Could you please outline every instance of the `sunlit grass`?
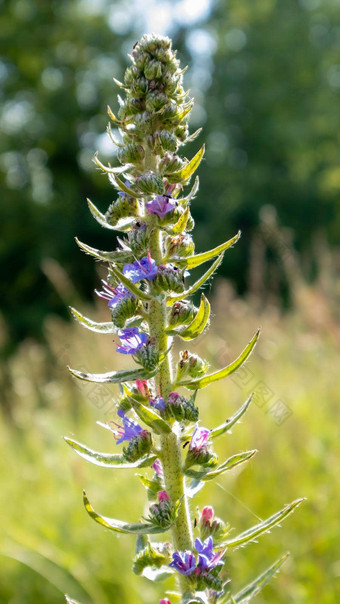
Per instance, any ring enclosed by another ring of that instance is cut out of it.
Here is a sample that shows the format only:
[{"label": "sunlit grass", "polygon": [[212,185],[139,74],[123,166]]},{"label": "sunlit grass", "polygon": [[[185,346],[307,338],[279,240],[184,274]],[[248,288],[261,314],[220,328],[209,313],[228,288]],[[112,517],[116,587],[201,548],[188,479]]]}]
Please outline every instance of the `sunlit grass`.
[{"label": "sunlit grass", "polygon": [[[217,442],[217,450],[221,460],[236,452],[257,447],[259,453],[243,470],[222,476],[215,484],[208,484],[191,505],[213,504],[217,513],[240,532],[302,495],[309,499],[283,525],[253,544],[232,554],[226,563],[236,590],[286,551],[291,551],[291,557],[278,576],[257,599],[258,603],[317,602],[332,604],[339,601],[340,593],[338,582],[340,573],[338,508],[339,492],[339,468],[338,345],[326,328],[316,330],[306,323],[303,312],[294,311],[282,318],[274,307],[261,315],[243,302],[228,298],[228,291],[222,283],[212,307],[216,316],[212,329],[191,348],[207,357],[213,367],[220,367],[239,354],[258,326],[262,327],[261,340],[243,373],[202,391],[198,398],[203,426],[213,427],[224,420],[241,405],[252,390],[259,392],[242,422]],[[131,569],[134,541],[132,537],[115,535],[91,522],[82,506],[81,491],[85,487],[93,504],[100,513],[128,520],[137,520],[144,506],[144,489],[134,473],[95,467],[79,458],[62,440],[63,435],[70,435],[98,450],[114,451],[116,446],[110,434],[95,424],[110,418],[118,389],[78,383],[67,374],[66,364],[99,372],[116,368],[123,362],[114,352],[112,336],[98,336],[54,318],[46,326],[49,350],[29,342],[24,343],[9,367],[12,388],[5,393],[12,398],[11,423],[4,415],[0,425],[1,459],[1,528],[0,603],[62,603],[64,590],[85,604],[137,603],[150,604],[163,594],[163,589],[133,575]]]}]

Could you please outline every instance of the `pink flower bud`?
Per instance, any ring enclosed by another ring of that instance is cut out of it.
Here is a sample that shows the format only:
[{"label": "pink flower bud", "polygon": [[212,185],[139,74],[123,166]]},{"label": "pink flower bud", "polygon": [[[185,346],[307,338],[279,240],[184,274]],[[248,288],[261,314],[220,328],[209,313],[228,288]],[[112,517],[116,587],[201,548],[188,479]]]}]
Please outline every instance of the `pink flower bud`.
[{"label": "pink flower bud", "polygon": [[161,599],[159,603],[160,604],[171,604],[170,600],[166,599]]},{"label": "pink flower bud", "polygon": [[201,522],[204,524],[210,524],[210,523],[214,516],[214,509],[210,506],[205,506],[202,511],[201,514]]},{"label": "pink flower bud", "polygon": [[158,498],[159,502],[164,501],[170,501],[170,497],[169,496],[165,490],[163,490],[158,492]]}]

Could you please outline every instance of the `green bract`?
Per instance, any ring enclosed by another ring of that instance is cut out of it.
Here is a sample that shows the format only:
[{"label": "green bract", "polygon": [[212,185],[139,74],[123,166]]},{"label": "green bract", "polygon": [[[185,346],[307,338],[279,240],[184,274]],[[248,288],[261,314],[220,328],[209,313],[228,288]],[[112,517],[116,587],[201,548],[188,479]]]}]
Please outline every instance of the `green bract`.
[{"label": "green bract", "polygon": [[[198,309],[188,298],[203,287],[218,268],[225,254],[239,240],[240,232],[209,251],[194,254],[194,241],[189,233],[194,225],[190,205],[198,190],[198,178],[187,188],[204,155],[204,144],[190,160],[180,155],[181,148],[186,142],[194,140],[201,130],[189,135],[188,122],[193,103],[183,87],[183,72],[167,37],[146,35],[133,47],[130,66],[126,71],[123,83],[116,81],[122,92],[118,117],[108,108],[113,130],[110,125],[107,132],[118,149],[119,166],[104,165],[95,154],[94,161],[97,168],[107,175],[114,189],[115,197],[104,215],[88,200],[90,212],[102,227],[123,233],[116,250],[102,251],[76,240],[83,252],[107,264],[108,277],[98,295],[107,301],[108,322],[99,323],[82,315],[78,310],[71,309],[73,316],[84,327],[98,333],[113,334],[122,340],[116,351],[130,356],[134,365],[129,369],[99,373],[69,369],[74,377],[91,382],[120,385],[117,412],[104,427],[109,428],[122,448],[117,449],[113,439],[112,452],[102,454],[70,438],[64,439],[78,455],[93,464],[116,469],[142,469],[138,476],[147,490],[149,509],[137,522],[122,521],[97,514],[84,493],[84,505],[89,515],[98,523],[112,531],[137,535],[136,557],[133,564],[134,572],[156,582],[176,574],[179,592],[176,597],[184,604],[245,603],[251,600],[283,563],[283,557],[240,592],[233,595],[226,571],[221,572],[227,552],[245,545],[277,525],[303,501],[295,501],[264,521],[235,537],[229,537],[229,529],[221,520],[211,525],[212,507],[205,507],[197,527],[190,515],[188,502],[207,482],[237,468],[254,457],[256,450],[240,452],[219,463],[213,448],[214,439],[226,434],[247,411],[251,396],[236,413],[211,430],[200,426],[198,391],[238,370],[249,358],[259,337],[258,331],[237,358],[227,366],[208,373],[208,363],[190,350],[182,350],[175,368],[172,356],[173,339],[177,337],[190,343],[208,329],[210,320],[210,303],[202,292]],[[210,260],[210,267],[189,286],[187,272]],[[151,543],[146,535],[166,532],[166,544]],[[182,387],[193,392],[190,398],[183,392],[176,392]]]}]

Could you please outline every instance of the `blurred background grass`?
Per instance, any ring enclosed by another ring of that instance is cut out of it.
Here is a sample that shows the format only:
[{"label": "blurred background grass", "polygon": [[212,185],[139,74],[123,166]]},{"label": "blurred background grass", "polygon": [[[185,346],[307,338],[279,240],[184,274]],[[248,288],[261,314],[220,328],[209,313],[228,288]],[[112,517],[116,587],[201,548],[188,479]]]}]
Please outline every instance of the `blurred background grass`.
[{"label": "blurred background grass", "polygon": [[144,492],[133,472],[124,474],[88,465],[66,448],[61,435],[73,435],[93,448],[113,450],[112,438],[94,422],[111,418],[116,389],[76,383],[66,374],[66,365],[100,371],[118,368],[122,360],[115,355],[111,338],[88,333],[68,321],[67,306],[71,303],[96,320],[107,319],[105,307],[92,293],[104,271],[76,249],[73,236],[102,249],[113,247],[111,235],[98,229],[84,208],[87,195],[104,211],[112,199],[109,185],[93,167],[91,157],[98,147],[102,156],[115,161],[105,136],[107,102],[117,108],[111,76],[121,78],[133,43],[145,30],[171,34],[183,62],[190,64],[186,82],[196,100],[191,127],[205,126],[199,141],[186,150],[189,157],[207,139],[207,156],[200,172],[201,190],[193,205],[198,251],[217,244],[242,229],[243,239],[227,256],[211,293],[215,318],[211,330],[190,348],[203,354],[215,368],[237,355],[260,324],[263,338],[249,364],[232,379],[199,394],[203,424],[212,427],[226,418],[255,390],[255,401],[240,425],[217,445],[220,458],[244,449],[259,448],[259,453],[244,471],[225,476],[199,494],[197,504],[209,504],[237,530],[243,530],[301,495],[309,499],[283,526],[230,558],[228,565],[236,590],[288,549],[293,554],[276,580],[258,598],[258,602],[338,603],[340,570],[338,506],[339,494],[339,281],[339,160],[340,12],[336,0],[260,0],[223,0],[119,2],[79,0],[51,1],[8,0],[0,5],[1,93],[0,185],[2,190],[0,259],[3,278],[0,333],[1,367],[0,473],[1,481],[0,604],[59,603],[67,591],[84,604],[151,603],[164,593],[162,589],[132,575],[130,570],[134,539],[112,535],[90,521],[82,507],[81,491],[84,487],[100,512],[133,521],[143,506]]}]

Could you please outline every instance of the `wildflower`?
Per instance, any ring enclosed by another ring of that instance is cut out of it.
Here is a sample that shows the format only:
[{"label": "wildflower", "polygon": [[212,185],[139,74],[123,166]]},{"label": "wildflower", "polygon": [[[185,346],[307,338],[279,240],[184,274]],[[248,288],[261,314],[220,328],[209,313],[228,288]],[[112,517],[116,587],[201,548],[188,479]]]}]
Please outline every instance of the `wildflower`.
[{"label": "wildflower", "polygon": [[115,287],[110,286],[105,280],[102,280],[103,285],[103,289],[100,291],[95,290],[95,292],[98,296],[107,300],[108,301],[108,305],[111,309],[116,305],[122,300],[128,297],[135,297],[124,285],[120,283]]},{"label": "wildflower", "polygon": [[141,259],[129,264],[125,264],[123,268],[123,274],[134,283],[136,283],[143,279],[147,279],[152,280],[156,276],[158,268],[155,261],[151,258],[150,251],[147,255]]},{"label": "wildflower", "polygon": [[165,411],[166,407],[165,402],[163,397],[158,396],[158,397],[148,399],[151,406],[160,411]]},{"label": "wildflower", "polygon": [[170,600],[166,599],[161,599],[159,603],[160,604],[171,604]]},{"label": "wildflower", "polygon": [[162,218],[168,213],[176,208],[176,204],[170,200],[169,196],[165,195],[159,195],[151,201],[145,204],[146,209],[149,214],[155,214]]},{"label": "wildflower", "polygon": [[213,569],[224,564],[221,559],[224,552],[222,551],[215,553],[213,549],[213,539],[210,535],[203,543],[199,538],[195,539],[195,549],[199,554],[197,567],[203,570],[208,571]]},{"label": "wildflower", "polygon": [[181,574],[186,576],[190,575],[195,572],[196,566],[196,560],[194,554],[189,550],[182,552],[174,552],[172,556],[174,560],[168,565],[171,567],[176,569]]},{"label": "wildflower", "polygon": [[144,431],[142,427],[136,422],[126,416],[124,411],[118,409],[118,414],[122,419],[123,426],[121,426],[115,422],[110,422],[110,424],[114,424],[119,430],[113,430],[115,439],[117,440],[116,444],[120,444],[124,441],[130,442],[134,438],[140,436]]},{"label": "wildflower", "polygon": [[140,332],[137,327],[132,327],[119,330],[118,335],[123,345],[117,347],[115,351],[125,354],[134,354],[138,351],[145,345],[148,340],[148,336],[145,332]]},{"label": "wildflower", "polygon": [[160,459],[159,461],[158,457],[152,465],[152,469],[153,468],[157,476],[158,476],[161,478],[163,478],[164,474],[163,472],[163,468]]},{"label": "wildflower", "polygon": [[169,496],[165,490],[163,490],[158,492],[158,498],[159,502],[164,501],[170,501],[170,497]]},{"label": "wildflower", "polygon": [[189,449],[192,451],[198,452],[205,448],[209,442],[210,430],[206,428],[200,427],[197,424],[196,426],[190,442]]}]

